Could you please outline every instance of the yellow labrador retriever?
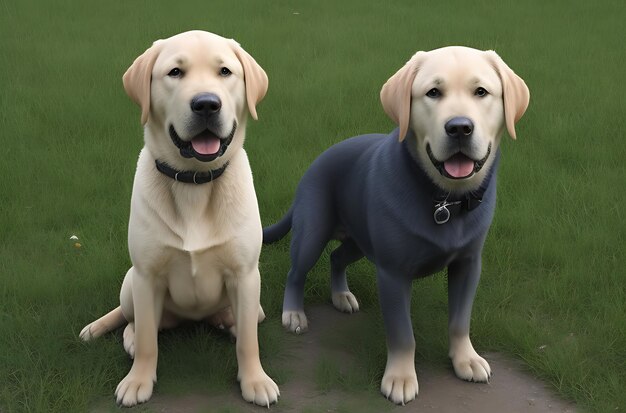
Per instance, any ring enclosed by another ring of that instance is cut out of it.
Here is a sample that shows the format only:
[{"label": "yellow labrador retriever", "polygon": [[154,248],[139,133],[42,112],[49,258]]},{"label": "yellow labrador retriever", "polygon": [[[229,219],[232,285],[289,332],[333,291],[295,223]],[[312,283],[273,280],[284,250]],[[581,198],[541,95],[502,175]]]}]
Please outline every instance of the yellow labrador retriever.
[{"label": "yellow labrador retriever", "polygon": [[243,145],[248,111],[256,119],[255,105],[264,97],[268,86],[267,76],[255,60],[234,41],[204,31],[190,31],[156,42],[134,61],[123,77],[125,91],[141,108],[145,145],[139,157],[132,193],[128,238],[132,266],[125,275],[120,294],[120,306],[85,327],[79,335],[84,340],[95,338],[128,322],[124,335],[124,347],[134,360],[131,370],[116,388],[116,401],[126,407],[147,401],[151,396],[156,378],[158,329],[173,327],[182,319],[208,320],[236,329],[236,350],[242,395],[246,401],[267,406],[277,400],[280,389],[261,367],[256,326],[264,317],[260,304],[260,276],[258,266],[262,236],[261,224],[250,166]]}]

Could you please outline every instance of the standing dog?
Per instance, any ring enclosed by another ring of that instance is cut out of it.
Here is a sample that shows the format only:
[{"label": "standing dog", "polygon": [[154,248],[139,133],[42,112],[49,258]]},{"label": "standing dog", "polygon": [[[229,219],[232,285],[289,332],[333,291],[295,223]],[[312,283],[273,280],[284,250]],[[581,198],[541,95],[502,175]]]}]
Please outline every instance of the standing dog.
[{"label": "standing dog", "polygon": [[124,347],[134,360],[130,373],[117,385],[116,396],[118,403],[128,406],[147,401],[151,395],[156,378],[158,329],[173,327],[182,319],[201,320],[211,317],[217,323],[236,327],[236,350],[242,395],[245,400],[267,406],[278,399],[279,388],[264,371],[260,363],[256,323],[264,318],[260,303],[260,278],[258,266],[262,237],[260,218],[250,167],[243,146],[248,111],[256,119],[255,105],[265,96],[268,84],[266,73],[235,41],[202,31],[190,31],[157,42],[136,59],[123,78],[125,90],[132,99],[141,106],[145,145],[139,157],[132,193],[128,238],[132,266],[125,275],[120,294],[120,306],[85,327],[79,335],[84,340],[95,338],[128,322],[124,335]]},{"label": "standing dog", "polygon": [[449,352],[457,377],[478,382],[487,381],[491,374],[490,366],[473,348],[469,335],[471,309],[481,270],[481,251],[494,213],[496,194],[496,173],[499,155],[498,148],[505,126],[513,139],[516,135],[514,125],[524,113],[529,103],[529,91],[523,80],[512,71],[495,52],[459,47],[448,47],[426,52],[418,52],[382,87],[381,100],[385,111],[400,127],[388,135],[365,135],[349,139],[330,148],[314,161],[301,180],[292,207],[280,222],[264,230],[264,243],[276,241],[292,229],[291,252],[292,266],[288,275],[284,297],[282,321],[286,328],[297,333],[306,331],[308,326],[303,307],[305,277],[331,238],[337,238],[343,242],[331,255],[332,304],[339,310],[349,312],[358,311],[358,302],[348,288],[345,270],[348,265],[365,256],[376,265],[380,301],[386,330],[388,355],[380,391],[397,405],[412,401],[419,391],[414,363],[415,343],[410,316],[411,281],[448,267]]}]

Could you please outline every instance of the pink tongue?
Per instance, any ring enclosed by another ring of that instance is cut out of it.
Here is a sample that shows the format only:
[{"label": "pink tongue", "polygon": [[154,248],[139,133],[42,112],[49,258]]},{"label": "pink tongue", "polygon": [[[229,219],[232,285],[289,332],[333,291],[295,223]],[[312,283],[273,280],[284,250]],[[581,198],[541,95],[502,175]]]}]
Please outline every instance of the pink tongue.
[{"label": "pink tongue", "polygon": [[193,149],[198,153],[204,155],[212,155],[218,152],[220,145],[220,139],[216,137],[195,137],[191,142]]},{"label": "pink tongue", "polygon": [[471,175],[474,169],[474,161],[462,154],[460,153],[456,155],[444,162],[444,167],[447,173],[451,176],[455,178],[463,178]]}]

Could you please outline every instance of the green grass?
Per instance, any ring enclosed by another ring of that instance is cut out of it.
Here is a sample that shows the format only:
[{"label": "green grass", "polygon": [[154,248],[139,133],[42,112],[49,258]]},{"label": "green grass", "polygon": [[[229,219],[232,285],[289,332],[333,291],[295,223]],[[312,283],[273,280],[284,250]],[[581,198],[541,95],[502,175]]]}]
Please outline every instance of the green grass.
[{"label": "green grass", "polygon": [[[247,145],[264,224],[273,223],[289,207],[297,182],[309,163],[328,146],[354,134],[392,130],[377,98],[381,85],[417,50],[456,44],[495,49],[531,88],[531,106],[517,128],[518,142],[504,142],[496,216],[485,248],[483,277],[473,313],[473,340],[478,349],[504,352],[524,360],[533,372],[590,413],[626,410],[626,303],[624,187],[626,172],[624,49],[626,9],[622,0],[430,2],[409,0],[389,2],[337,1],[300,2],[274,1],[208,2],[199,0],[180,3],[158,1],[108,2],[0,0],[0,125],[3,155],[0,169],[0,411],[4,412],[82,412],[104,397],[108,398],[130,366],[117,333],[85,346],[76,339],[82,326],[116,305],[121,280],[129,264],[126,237],[129,202],[136,157],[142,145],[139,112],[122,91],[121,76],[132,60],[156,39],[189,29],[204,29],[237,39],[267,71],[271,82],[268,95],[258,108],[260,120],[249,124]],[[237,370],[232,344],[205,327],[193,326],[161,336],[158,392],[175,392],[184,387],[220,389],[232,385]],[[446,279],[441,275],[415,283],[413,306],[418,358],[444,362],[446,351]],[[259,329],[265,367],[282,381],[270,355],[280,351],[283,332],[278,324],[284,279],[288,268],[288,241],[263,249],[261,268],[263,280],[262,301],[270,321]],[[351,284],[365,309],[375,312],[377,305],[373,266],[360,262],[349,271]],[[382,372],[383,338],[377,335],[360,344],[372,393]],[[327,253],[309,276],[307,302],[328,301]],[[77,233],[83,246],[75,250],[68,238]]]}]

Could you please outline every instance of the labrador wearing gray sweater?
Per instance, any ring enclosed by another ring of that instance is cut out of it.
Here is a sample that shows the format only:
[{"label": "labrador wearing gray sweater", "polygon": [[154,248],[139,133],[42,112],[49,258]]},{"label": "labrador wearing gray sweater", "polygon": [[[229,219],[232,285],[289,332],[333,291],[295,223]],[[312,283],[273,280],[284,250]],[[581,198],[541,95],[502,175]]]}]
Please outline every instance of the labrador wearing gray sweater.
[{"label": "labrador wearing gray sweater", "polygon": [[316,262],[329,240],[338,238],[342,243],[331,255],[332,304],[342,312],[358,312],[358,301],[348,288],[345,271],[347,266],[365,256],[376,265],[379,296],[385,326],[388,354],[380,391],[395,404],[404,404],[416,398],[418,385],[414,362],[415,343],[410,315],[411,284],[413,280],[448,268],[449,332],[449,353],[456,375],[463,380],[486,382],[491,374],[490,366],[473,348],[469,335],[471,310],[481,271],[482,248],[493,217],[496,200],[496,175],[499,157],[499,145],[504,129],[515,139],[515,124],[523,115],[529,103],[529,91],[524,81],[511,70],[495,52],[455,46],[415,54],[381,89],[381,100],[385,111],[399,126],[389,134],[369,134],[348,139],[330,148],[316,159],[300,181],[293,204],[282,220],[263,230],[264,243],[274,242],[291,231],[291,268],[287,277],[282,316],[283,325],[292,332],[301,333],[309,329],[303,305],[305,276]]}]

